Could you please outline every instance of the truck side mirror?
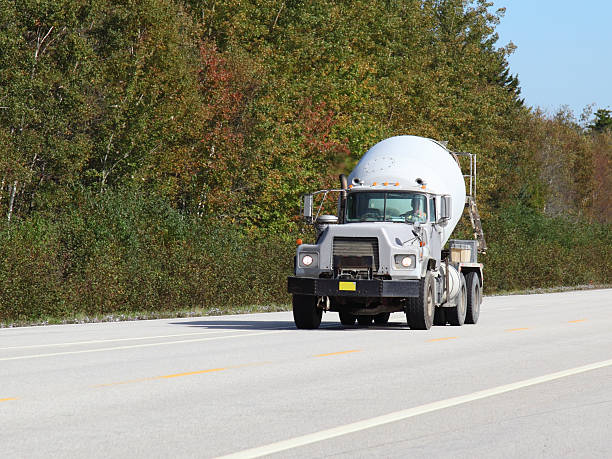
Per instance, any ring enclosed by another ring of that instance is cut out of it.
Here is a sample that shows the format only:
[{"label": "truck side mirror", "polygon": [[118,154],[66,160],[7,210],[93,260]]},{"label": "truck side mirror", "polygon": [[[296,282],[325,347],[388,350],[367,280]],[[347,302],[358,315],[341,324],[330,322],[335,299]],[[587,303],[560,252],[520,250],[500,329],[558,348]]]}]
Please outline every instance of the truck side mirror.
[{"label": "truck side mirror", "polygon": [[440,203],[441,203],[440,208],[440,212],[438,221],[436,222],[439,226],[446,227],[451,218],[452,214],[452,204],[450,195],[441,196]]},{"label": "truck side mirror", "polygon": [[313,212],[313,195],[311,194],[307,194],[303,196],[303,217],[308,221],[312,220]]}]

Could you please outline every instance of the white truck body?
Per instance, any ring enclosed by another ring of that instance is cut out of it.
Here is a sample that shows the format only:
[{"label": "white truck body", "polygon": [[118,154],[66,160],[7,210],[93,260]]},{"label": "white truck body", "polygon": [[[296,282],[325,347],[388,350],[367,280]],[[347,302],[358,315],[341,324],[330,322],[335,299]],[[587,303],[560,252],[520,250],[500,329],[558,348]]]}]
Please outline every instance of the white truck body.
[{"label": "white truck body", "polygon": [[[387,323],[390,312],[405,311],[410,328],[427,329],[433,324],[450,324],[476,323],[479,315],[483,277],[481,264],[477,262],[478,241],[450,241],[450,251],[442,250],[462,216],[466,201],[466,187],[457,154],[449,151],[441,142],[415,136],[398,136],[381,141],[366,152],[348,178],[341,176],[341,188],[337,190],[323,190],[304,197],[304,217],[317,226],[317,241],[313,244],[298,245],[294,275],[288,279],[288,291],[293,294],[294,319],[298,328],[318,328],[323,311],[338,311],[342,324],[351,325],[357,320],[362,325]],[[332,192],[338,192],[338,215],[313,215],[315,195],[324,199]],[[470,193],[475,187],[475,160],[471,154],[470,159]],[[475,201],[469,195],[470,211],[476,212]]]}]

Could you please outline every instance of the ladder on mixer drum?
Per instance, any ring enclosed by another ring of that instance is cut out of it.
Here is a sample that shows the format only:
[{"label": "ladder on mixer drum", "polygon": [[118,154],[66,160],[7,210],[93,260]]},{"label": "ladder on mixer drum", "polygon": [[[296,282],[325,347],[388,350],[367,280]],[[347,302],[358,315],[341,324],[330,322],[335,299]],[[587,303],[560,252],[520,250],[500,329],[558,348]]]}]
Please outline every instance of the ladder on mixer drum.
[{"label": "ladder on mixer drum", "polygon": [[478,245],[478,251],[481,253],[485,253],[487,249],[486,243],[482,226],[481,221],[477,207],[475,199],[471,196],[466,196],[466,206],[468,209],[472,227],[474,232],[474,237],[477,241]]},{"label": "ladder on mixer drum", "polygon": [[463,157],[469,159],[469,173],[463,175],[464,179],[467,179],[466,208],[467,206],[469,214],[474,234],[474,239],[476,239],[478,244],[478,252],[485,253],[487,249],[486,243],[479,214],[476,203],[476,184],[477,172],[476,155],[468,152],[450,152],[461,169],[461,164],[458,158]]}]

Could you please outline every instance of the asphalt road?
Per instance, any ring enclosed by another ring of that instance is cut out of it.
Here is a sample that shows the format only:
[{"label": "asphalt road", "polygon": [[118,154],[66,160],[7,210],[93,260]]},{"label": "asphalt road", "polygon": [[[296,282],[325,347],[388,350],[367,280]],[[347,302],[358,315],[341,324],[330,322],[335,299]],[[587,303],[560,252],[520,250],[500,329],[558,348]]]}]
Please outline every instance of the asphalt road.
[{"label": "asphalt road", "polygon": [[478,325],[435,327],[426,332],[406,329],[403,314],[393,314],[390,327],[342,328],[335,313],[326,314],[320,330],[296,330],[290,313],[278,313],[146,321],[0,329],[0,456],[5,457],[212,457],[236,453],[243,457],[275,454],[279,457],[599,457],[612,458],[612,289],[525,296],[486,297]]}]

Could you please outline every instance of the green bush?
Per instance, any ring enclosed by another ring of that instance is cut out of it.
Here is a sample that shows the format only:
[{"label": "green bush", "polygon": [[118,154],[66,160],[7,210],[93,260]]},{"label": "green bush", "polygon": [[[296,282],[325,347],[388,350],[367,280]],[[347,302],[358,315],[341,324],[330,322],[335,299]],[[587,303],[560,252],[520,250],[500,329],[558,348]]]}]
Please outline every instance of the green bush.
[{"label": "green bush", "polygon": [[612,280],[612,232],[609,224],[590,224],[574,218],[553,218],[545,216],[527,208],[515,207],[504,209],[483,223],[488,243],[488,253],[481,258],[485,264],[485,288],[487,292],[508,291],[520,289],[595,284],[610,284]]},{"label": "green bush", "polygon": [[38,220],[36,221],[14,222],[11,226],[5,225],[0,232],[0,323],[10,321],[25,321],[50,316],[64,316],[68,314],[64,285],[63,266],[65,260],[61,255],[57,226],[49,222]]},{"label": "green bush", "polygon": [[77,203],[58,215],[46,216],[38,215],[23,221],[16,220],[0,229],[0,323],[31,322],[112,315],[174,313],[178,311],[213,311],[218,313],[256,304],[288,303],[285,277],[291,272],[293,247],[282,239],[273,237],[263,240],[251,239],[237,227],[217,221],[184,216],[157,197],[140,192],[110,192],[99,196],[91,195],[82,196]]}]

